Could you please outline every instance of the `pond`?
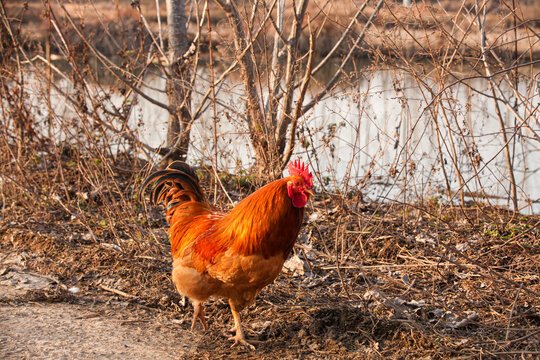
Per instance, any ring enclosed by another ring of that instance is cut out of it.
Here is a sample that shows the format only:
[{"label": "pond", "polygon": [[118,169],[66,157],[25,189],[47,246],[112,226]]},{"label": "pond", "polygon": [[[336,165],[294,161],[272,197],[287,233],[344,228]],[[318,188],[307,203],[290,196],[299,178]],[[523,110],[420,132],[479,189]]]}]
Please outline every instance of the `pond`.
[{"label": "pond", "polygon": [[[323,100],[302,118],[299,128],[300,139],[294,156],[310,160],[319,175],[316,185],[330,189],[340,189],[345,192],[361,190],[364,200],[387,201],[448,200],[449,188],[452,201],[459,204],[461,189],[466,201],[475,199],[495,205],[512,207],[509,175],[503,137],[495,103],[487,80],[478,78],[455,84],[441,92],[441,86],[428,80],[422,85],[406,73],[380,70],[367,74],[353,86],[339,89]],[[189,157],[211,163],[217,152],[218,168],[234,173],[240,167],[250,166],[255,161],[247,133],[247,128],[238,115],[243,113],[241,87],[237,84],[225,84],[218,91],[217,98],[222,105],[217,106],[215,123],[212,108],[208,109],[194,125]],[[519,94],[528,94],[524,105],[514,105],[510,108],[499,102],[499,110],[502,117],[515,179],[520,211],[527,213],[540,213],[540,142],[533,137],[530,131],[540,134],[539,111],[540,86],[537,80],[533,82],[522,81],[518,86]],[[140,97],[131,122],[145,142],[156,147],[165,144],[168,113]],[[165,102],[164,83],[160,77],[149,75],[145,82],[150,85],[144,91],[151,96]],[[524,128],[513,115],[513,110],[526,120],[531,129]],[[512,89],[502,83],[501,88],[506,98],[513,99]],[[200,95],[195,95],[193,105],[200,103]],[[217,137],[214,141],[214,122],[216,127]]]},{"label": "pond", "polygon": [[[399,202],[436,201],[460,203],[462,195],[465,201],[476,201],[513,208],[507,158],[497,108],[504,124],[510,159],[515,180],[519,212],[540,214],[540,124],[539,115],[540,83],[537,76],[519,83],[516,91],[501,82],[501,91],[509,106],[493,100],[488,80],[480,78],[442,85],[426,77],[421,82],[404,72],[393,70],[379,70],[363,73],[363,77],[352,85],[343,85],[323,99],[301,118],[298,129],[298,142],[293,157],[309,162],[316,175],[315,186],[352,195],[359,194],[364,201],[395,201]],[[216,89],[217,106],[215,120],[212,107],[207,107],[192,129],[189,159],[193,162],[203,161],[211,165],[217,157],[217,168],[233,173],[251,166],[255,161],[246,126],[242,119],[243,110],[242,89],[238,82],[224,83]],[[63,94],[57,93],[51,100],[57,121],[51,128],[47,122],[47,107],[42,82],[33,80],[29,74],[26,80],[33,85],[32,105],[42,124],[41,129],[58,142],[66,140],[80,142],[87,118],[73,110]],[[128,123],[132,133],[145,143],[153,147],[165,146],[168,112],[137,95]],[[150,73],[146,77],[142,90],[151,98],[167,104],[163,77]],[[104,109],[112,103],[119,107],[126,98],[115,90],[95,88],[91,94]],[[192,103],[194,109],[201,101],[203,92],[208,88],[208,75],[201,71]],[[107,139],[107,146],[114,151],[133,151],[118,132]],[[68,81],[60,80],[55,83],[65,93],[74,94]],[[520,104],[513,101],[516,93],[522,96]],[[528,127],[523,126],[514,114],[525,120]],[[308,93],[306,102],[314,95]]]}]

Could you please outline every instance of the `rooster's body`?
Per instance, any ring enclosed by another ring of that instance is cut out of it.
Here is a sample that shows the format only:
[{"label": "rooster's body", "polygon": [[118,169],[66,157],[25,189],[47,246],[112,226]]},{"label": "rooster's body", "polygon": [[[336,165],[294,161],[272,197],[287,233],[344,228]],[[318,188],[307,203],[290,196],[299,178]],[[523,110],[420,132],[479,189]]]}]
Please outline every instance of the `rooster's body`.
[{"label": "rooster's body", "polygon": [[193,330],[198,318],[207,329],[202,303],[211,296],[228,298],[234,319],[236,335],[232,340],[253,348],[245,339],[240,322],[239,312],[253,301],[261,289],[276,278],[292,249],[302,224],[305,206],[312,188],[311,174],[299,162],[289,165],[291,176],[274,181],[247,197],[226,214],[218,211],[206,201],[196,175],[186,163],[174,162],[166,169],[152,174],[145,182],[143,189],[152,184],[152,199],[154,203],[162,201],[166,205],[173,262],[172,279],[179,292],[190,299],[194,305]]}]

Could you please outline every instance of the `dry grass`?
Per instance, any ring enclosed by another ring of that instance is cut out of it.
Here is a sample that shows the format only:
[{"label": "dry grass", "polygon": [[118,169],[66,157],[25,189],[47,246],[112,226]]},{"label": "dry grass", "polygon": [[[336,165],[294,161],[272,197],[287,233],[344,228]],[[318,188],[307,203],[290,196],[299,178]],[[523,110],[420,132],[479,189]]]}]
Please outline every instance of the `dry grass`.
[{"label": "dry grass", "polygon": [[[426,1],[417,1],[409,8],[403,7],[400,1],[385,1],[377,20],[375,28],[369,31],[367,42],[370,46],[363,49],[363,57],[376,50],[374,56],[379,52],[388,56],[395,56],[394,51],[398,49],[421,58],[430,58],[431,54],[443,55],[455,46],[456,41],[461,42],[459,46],[460,56],[476,56],[480,53],[477,45],[480,35],[478,29],[469,25],[475,18],[473,11],[475,1],[445,1],[436,2]],[[114,2],[102,0],[94,0],[87,2],[65,2],[65,8],[77,24],[81,24],[95,46],[106,55],[113,56],[122,51],[136,51],[142,39],[148,47],[150,40],[147,36],[140,38],[137,32],[141,25],[138,11],[127,1]],[[487,18],[488,38],[499,54],[510,56],[514,49],[513,38],[521,39],[517,42],[519,54],[533,49],[533,58],[537,58],[540,51],[538,46],[531,46],[530,42],[540,31],[540,4],[533,1],[527,2],[517,1],[516,13],[519,17],[519,24],[528,24],[529,30],[520,26],[514,34],[513,17],[508,14],[513,2],[501,2],[487,1],[488,11]],[[318,34],[316,50],[319,55],[324,55],[330,51],[347,26],[351,17],[363,3],[356,0],[338,1],[326,1],[318,0],[309,2],[308,15],[313,20],[312,29]],[[48,24],[41,1],[11,2],[5,4],[9,15],[20,21],[19,31],[22,38],[34,45],[34,51],[43,51],[48,31]],[[212,44],[224,52],[223,56],[231,56],[230,43],[233,35],[226,23],[224,11],[214,2],[209,2],[213,34]],[[141,10],[154,34],[159,34],[158,18],[154,0],[141,1]],[[51,2],[51,8],[60,23],[68,24],[64,10],[55,2]],[[375,4],[369,4],[355,27],[359,33],[374,8]],[[165,28],[166,20],[166,7],[163,3],[160,7],[160,19],[163,25],[162,38],[167,40],[168,34]],[[79,42],[78,35],[67,27],[66,36],[73,43]],[[252,4],[240,2],[239,9],[249,17]],[[192,39],[196,33],[196,19],[192,13],[189,35]],[[286,4],[285,25],[292,20],[291,4]],[[200,30],[203,42],[208,44],[208,31],[205,27]],[[257,46],[269,46],[272,41],[260,39]],[[306,51],[309,47],[307,36],[302,46]],[[267,24],[267,36],[271,36],[272,26]]]},{"label": "dry grass", "polygon": [[[538,305],[540,252],[539,217],[522,215],[495,208],[450,208],[434,203],[419,205],[356,204],[350,201],[336,203],[335,198],[322,193],[309,206],[303,232],[293,254],[303,261],[303,269],[281,275],[276,282],[264,290],[255,303],[245,313],[249,337],[260,341],[256,357],[310,358],[330,356],[334,358],[432,358],[525,356],[539,353],[540,310]],[[59,164],[48,158],[48,164],[63,169],[65,182],[50,176],[35,163],[27,162],[23,169],[28,182],[47,183],[59,197],[54,203],[43,201],[35,203],[12,183],[4,183],[3,196],[10,208],[4,208],[0,225],[1,251],[26,254],[29,270],[57,278],[60,282],[56,290],[19,301],[60,301],[79,302],[89,298],[102,303],[113,297],[126,300],[134,306],[145,306],[160,309],[188,326],[192,310],[189,305],[184,308],[169,279],[171,268],[163,217],[152,209],[147,217],[139,201],[132,197],[129,212],[117,212],[113,231],[109,225],[110,201],[121,202],[121,197],[113,191],[83,202],[73,194],[70,200],[62,189],[76,189],[85,169],[71,167],[66,156]],[[231,320],[227,304],[220,299],[207,306],[212,331],[202,334],[203,340],[193,357],[226,358],[242,355],[243,350],[231,350],[228,343],[221,334]],[[118,172],[112,181],[126,197],[136,194],[141,166],[134,162],[132,173]],[[241,199],[246,191],[234,186],[232,179],[227,190]],[[211,176],[201,169],[205,189],[212,189]],[[73,295],[64,290],[74,285],[82,289],[81,294]],[[43,189],[35,189],[34,197],[44,199]],[[76,218],[65,209],[80,210]]]}]

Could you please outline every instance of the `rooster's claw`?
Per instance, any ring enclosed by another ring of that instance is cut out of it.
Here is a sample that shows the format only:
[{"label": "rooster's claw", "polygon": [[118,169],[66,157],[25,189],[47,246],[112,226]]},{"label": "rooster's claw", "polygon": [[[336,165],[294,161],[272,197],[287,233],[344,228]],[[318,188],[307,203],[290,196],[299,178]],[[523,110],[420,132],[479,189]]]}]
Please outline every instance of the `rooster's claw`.
[{"label": "rooster's claw", "polygon": [[234,341],[234,344],[231,345],[231,348],[236,346],[239,345],[243,345],[247,347],[247,348],[251,350],[255,350],[256,349],[255,346],[247,342],[244,337],[234,336],[227,339],[230,341]]}]

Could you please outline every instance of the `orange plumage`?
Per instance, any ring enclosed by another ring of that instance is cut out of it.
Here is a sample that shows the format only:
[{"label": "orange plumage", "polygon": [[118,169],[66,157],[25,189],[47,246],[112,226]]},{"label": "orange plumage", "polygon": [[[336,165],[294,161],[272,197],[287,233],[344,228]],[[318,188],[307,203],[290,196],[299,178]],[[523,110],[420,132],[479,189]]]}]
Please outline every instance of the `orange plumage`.
[{"label": "orange plumage", "polygon": [[167,217],[173,262],[172,278],[179,292],[190,299],[194,305],[193,330],[198,318],[207,329],[202,303],[211,296],[228,298],[235,323],[236,336],[231,338],[235,343],[254,348],[245,339],[240,322],[239,312],[254,300],[259,291],[277,277],[297,238],[304,217],[304,207],[312,193],[312,176],[304,165],[297,161],[289,165],[290,176],[275,181],[263,187],[240,202],[227,214],[220,212],[206,201],[196,175],[186,163],[173,162],[167,169],[156,172],[149,176],[143,185],[142,192],[151,184],[152,188],[151,198],[154,203],[163,202],[167,209]]}]

